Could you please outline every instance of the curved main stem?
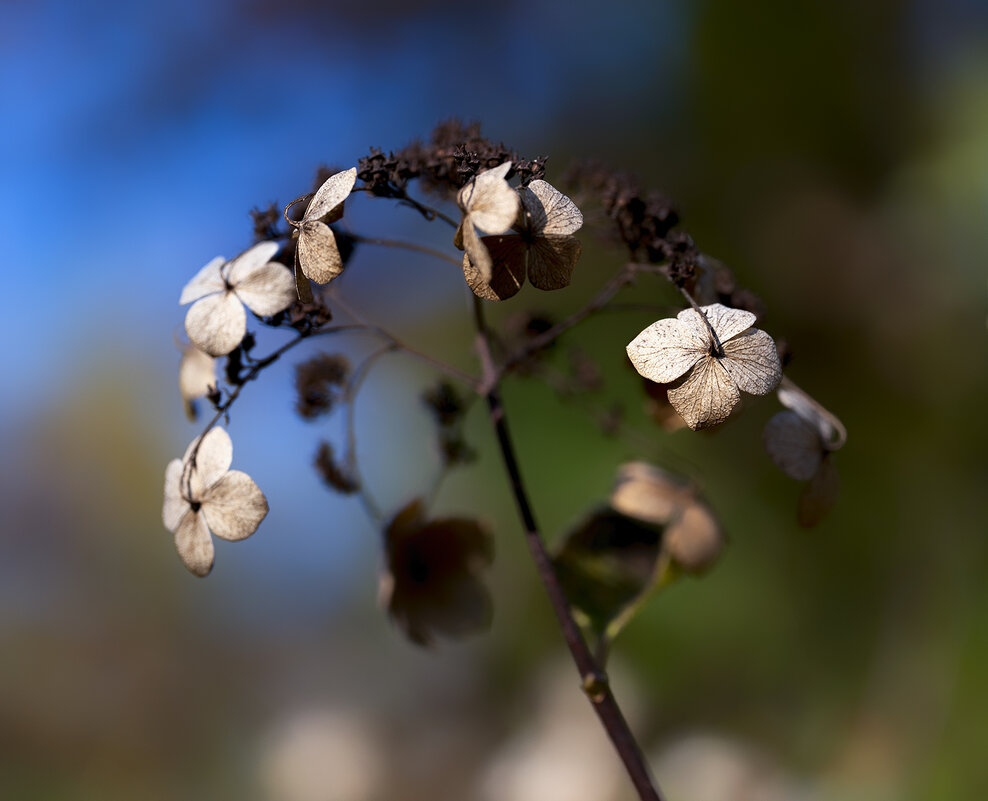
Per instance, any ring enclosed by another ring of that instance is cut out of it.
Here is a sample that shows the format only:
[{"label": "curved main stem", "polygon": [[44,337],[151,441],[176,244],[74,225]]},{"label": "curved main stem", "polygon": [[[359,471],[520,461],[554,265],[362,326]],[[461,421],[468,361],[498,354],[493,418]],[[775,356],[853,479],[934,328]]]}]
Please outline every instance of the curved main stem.
[{"label": "curved main stem", "polygon": [[641,801],[663,801],[650,775],[640,748],[610,688],[606,674],[595,659],[571,613],[567,599],[557,578],[548,553],[541,537],[522,477],[508,427],[507,417],[500,393],[498,373],[493,361],[481,299],[474,297],[474,312],[477,331],[477,348],[483,367],[485,397],[501,454],[525,532],[525,537],[537,571],[557,618],[567,645],[582,679],[583,688],[622,761]]}]

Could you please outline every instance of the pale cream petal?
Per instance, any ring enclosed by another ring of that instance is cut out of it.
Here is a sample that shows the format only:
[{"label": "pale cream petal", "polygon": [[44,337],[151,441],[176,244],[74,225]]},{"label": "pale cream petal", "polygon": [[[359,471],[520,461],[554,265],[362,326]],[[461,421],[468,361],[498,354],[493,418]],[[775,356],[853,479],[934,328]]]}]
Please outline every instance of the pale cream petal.
[{"label": "pale cream petal", "polygon": [[696,502],[686,508],[678,519],[666,531],[663,538],[663,546],[667,553],[682,567],[692,573],[702,572],[712,566],[717,559],[723,547],[724,535],[713,513],[702,503]]},{"label": "pale cream petal", "polygon": [[319,284],[325,284],[342,273],[343,265],[333,231],[329,226],[319,222],[306,222],[301,227],[298,240],[298,259],[304,275]]},{"label": "pale cream petal", "polygon": [[194,512],[190,509],[181,519],[177,526],[174,535],[175,546],[182,561],[190,572],[200,577],[208,575],[212,568],[214,557],[214,547],[205,521],[201,512]]},{"label": "pale cream petal", "polygon": [[669,383],[681,377],[701,359],[708,355],[709,346],[707,340],[701,340],[693,329],[677,319],[668,318],[657,321],[645,329],[627,346],[628,356],[638,372],[644,377],[657,383]]},{"label": "pale cream petal", "polygon": [[225,429],[217,426],[210,429],[202,440],[202,444],[197,449],[198,437],[190,444],[183,458],[183,464],[188,463],[195,451],[195,465],[190,474],[191,497],[201,502],[205,492],[227,472],[232,462],[233,449],[231,440]]},{"label": "pale cream petal", "polygon": [[571,236],[547,236],[536,239],[530,246],[528,254],[528,277],[533,286],[546,291],[560,289],[569,285],[573,271],[582,249],[580,241]]},{"label": "pale cream petal", "polygon": [[813,426],[805,421],[795,412],[787,410],[776,414],[766,424],[763,434],[763,445],[774,462],[785,474],[798,481],[809,481],[819,469],[824,451],[819,434]]},{"label": "pale cream petal", "polygon": [[664,525],[679,514],[683,508],[693,502],[693,494],[687,485],[654,466],[644,462],[630,462],[620,466],[616,482],[610,497],[610,507],[623,515],[657,525]]},{"label": "pale cream petal", "polygon": [[190,509],[190,505],[182,495],[180,483],[182,476],[182,459],[173,459],[166,468],[164,487],[164,500],[162,517],[165,528],[171,532],[175,531],[183,515]]},{"label": "pale cream petal", "polygon": [[230,352],[240,344],[246,332],[246,316],[242,303],[232,292],[224,292],[200,299],[190,307],[185,320],[186,332],[194,345],[211,356],[221,356]]},{"label": "pale cream petal", "polygon": [[[465,208],[469,212],[472,224],[482,231],[489,234],[501,234],[507,232],[516,221],[520,207],[520,200],[518,194],[503,177],[511,167],[510,161],[498,167],[479,174],[472,183],[472,188],[467,194]],[[465,190],[471,186],[469,183]]]},{"label": "pale cream petal", "polygon": [[[718,303],[700,307],[717,335],[722,345],[729,339],[747,329],[755,322],[756,318],[751,312],[727,307]],[[693,326],[708,335],[709,333],[706,325],[693,308],[682,310],[676,317]]]},{"label": "pale cream petal", "polygon": [[279,248],[278,243],[271,241],[264,241],[253,246],[230,261],[224,272],[227,280],[230,285],[235,287],[250,277],[253,273],[262,268],[272,259]]},{"label": "pale cream petal", "polygon": [[245,473],[232,469],[206,491],[202,501],[202,510],[209,528],[215,536],[232,541],[242,540],[254,533],[268,512],[268,504],[265,497],[254,481]]},{"label": "pale cream petal", "polygon": [[471,264],[482,282],[489,285],[493,278],[493,262],[491,256],[468,217],[464,222],[462,226],[464,248]]},{"label": "pale cream petal", "polygon": [[296,289],[294,277],[289,269],[279,262],[268,262],[259,269],[254,271],[243,281],[235,285],[234,291],[244,304],[256,314],[263,316],[273,315],[285,309],[296,299]]},{"label": "pale cream petal", "polygon": [[712,357],[703,357],[682,381],[668,390],[669,401],[691,429],[695,430],[711,427],[725,421],[740,400],[740,394],[735,383],[723,368],[718,360]]},{"label": "pale cream petal", "polygon": [[725,355],[720,361],[723,367],[737,384],[740,390],[753,395],[764,395],[776,388],[782,377],[781,365],[774,341],[767,333],[758,329],[751,329],[722,343]]},{"label": "pale cream petal", "polygon": [[517,236],[492,237],[481,238],[492,259],[492,276],[489,283],[484,281],[479,271],[473,265],[468,254],[464,253],[462,266],[467,284],[477,296],[487,300],[496,301],[507,299],[518,292],[525,280],[525,243]]},{"label": "pale cream petal", "polygon": [[345,201],[353,189],[358,170],[354,167],[336,174],[327,179],[315,194],[309,204],[303,217],[303,221],[316,221],[323,217]]},{"label": "pale cream petal", "polygon": [[183,288],[179,301],[180,305],[185,305],[208,295],[224,291],[225,285],[220,269],[225,263],[225,259],[221,257],[216,257],[200,270]]},{"label": "pale cream petal", "polygon": [[550,236],[561,236],[574,234],[583,224],[583,214],[572,200],[543,180],[537,179],[530,182],[527,187],[519,189],[521,200],[530,216],[533,233]]},{"label": "pale cream petal", "polygon": [[835,504],[839,490],[839,477],[832,457],[824,458],[818,470],[809,484],[801,495],[798,503],[797,518],[800,525],[808,528],[817,525],[826,515]]},{"label": "pale cream petal", "polygon": [[210,386],[216,386],[217,383],[214,358],[193,346],[184,348],[179,370],[179,387],[182,398],[186,401],[205,396]]}]

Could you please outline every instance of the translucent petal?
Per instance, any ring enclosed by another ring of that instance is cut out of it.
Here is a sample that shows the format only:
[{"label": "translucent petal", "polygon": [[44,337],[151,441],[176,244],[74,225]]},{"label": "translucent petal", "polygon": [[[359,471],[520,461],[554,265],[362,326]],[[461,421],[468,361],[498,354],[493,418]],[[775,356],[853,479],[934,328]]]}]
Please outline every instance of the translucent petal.
[{"label": "translucent petal", "polygon": [[518,194],[503,177],[511,169],[511,162],[506,162],[498,167],[479,174],[473,181],[461,190],[460,197],[463,201],[462,206],[469,214],[473,225],[488,234],[501,234],[507,232],[516,220],[520,206],[520,200]]},{"label": "translucent petal", "polygon": [[718,360],[712,357],[704,357],[697,363],[689,374],[679,383],[668,390],[669,401],[691,429],[696,430],[716,425],[727,419],[733,409],[740,400],[740,394],[736,384],[723,368]]},{"label": "translucent petal", "polygon": [[162,517],[165,528],[171,532],[175,531],[181,518],[190,508],[189,503],[182,497],[180,483],[182,475],[182,460],[174,459],[167,465],[164,486],[164,500]]},{"label": "translucent petal", "polygon": [[185,322],[186,332],[194,345],[211,356],[221,356],[230,352],[240,344],[246,332],[246,315],[242,304],[233,292],[229,291],[199,299],[188,310]]},{"label": "translucent petal", "polygon": [[782,405],[798,414],[804,420],[819,431],[820,435],[828,450],[837,450],[845,444],[847,436],[846,430],[840,420],[790,381],[784,379],[778,389],[777,396]]},{"label": "translucent petal", "polygon": [[780,382],[782,375],[781,365],[775,343],[766,332],[756,329],[751,329],[722,343],[725,355],[720,361],[722,365],[741,390],[753,395],[764,395],[773,390]]},{"label": "translucent petal", "polygon": [[664,548],[675,561],[691,572],[700,572],[709,568],[716,560],[723,546],[724,537],[719,525],[712,512],[702,503],[694,503],[685,509],[679,519],[666,530],[663,542]]},{"label": "translucent petal", "polygon": [[580,241],[570,236],[547,236],[536,239],[529,248],[528,277],[534,287],[546,291],[564,288],[569,285],[574,268],[582,250]]},{"label": "translucent petal", "polygon": [[216,257],[200,270],[183,288],[179,301],[180,305],[185,305],[208,295],[224,291],[225,285],[220,269],[225,262],[224,257]]},{"label": "translucent petal", "polygon": [[289,269],[278,262],[268,262],[235,286],[234,291],[244,304],[255,313],[262,316],[272,315],[285,309],[295,300],[296,290],[294,277]]},{"label": "translucent petal", "polygon": [[[717,303],[701,307],[722,345],[729,339],[751,327],[756,319],[755,315],[747,311],[727,307]],[[704,332],[705,337],[709,335],[706,324],[699,317],[696,311],[691,308],[682,311],[678,314],[677,318]]]},{"label": "translucent petal", "polygon": [[679,514],[684,507],[693,501],[693,495],[688,486],[656,467],[644,462],[625,463],[619,468],[617,480],[610,497],[610,505],[616,511],[631,518],[658,525],[664,525]]},{"label": "translucent petal", "polygon": [[209,387],[217,384],[214,358],[193,346],[184,348],[179,370],[179,386],[182,399],[189,400],[205,396]]},{"label": "translucent petal", "polygon": [[831,456],[823,459],[819,469],[800,497],[798,504],[797,518],[800,525],[808,528],[817,525],[826,515],[836,502],[839,490],[839,477]]},{"label": "translucent petal", "polygon": [[355,167],[336,174],[327,179],[315,194],[309,204],[303,217],[303,221],[314,221],[320,219],[342,203],[349,196],[355,183],[357,172]]},{"label": "translucent petal", "polygon": [[540,235],[557,236],[570,235],[576,232],[583,224],[583,214],[572,200],[543,180],[537,179],[530,182],[527,187],[519,190],[520,197],[531,218],[533,232]]},{"label": "translucent petal", "polygon": [[647,379],[659,383],[669,383],[681,377],[701,359],[708,355],[709,339],[701,339],[695,330],[677,319],[667,318],[658,321],[645,329],[627,346],[628,356],[638,372]]},{"label": "translucent petal", "polygon": [[481,240],[468,217],[462,226],[464,247],[470,262],[480,279],[481,283],[489,284],[493,279],[493,262],[485,244]]},{"label": "translucent petal", "polygon": [[195,439],[189,446],[182,460],[184,464],[189,462],[195,450],[195,465],[190,474],[191,497],[195,500],[202,501],[206,491],[228,471],[232,461],[232,442],[226,430],[218,426],[210,429],[202,440],[202,444],[196,449],[199,438]]},{"label": "translucent petal", "polygon": [[479,271],[473,265],[468,254],[464,253],[462,266],[467,284],[476,295],[486,300],[497,301],[511,297],[518,292],[525,280],[525,258],[526,246],[519,236],[494,236],[481,238],[492,260],[492,276],[489,283],[484,281]]},{"label": "translucent petal", "polygon": [[177,526],[174,536],[175,546],[182,561],[188,570],[197,576],[204,577],[211,571],[214,559],[214,548],[205,521],[201,512],[194,512],[190,509],[181,519]]},{"label": "translucent petal", "polygon": [[819,434],[813,426],[805,421],[795,412],[787,410],[776,414],[768,421],[763,432],[763,445],[774,462],[785,474],[798,481],[808,481],[813,477],[820,465],[824,452]]},{"label": "translucent petal", "polygon": [[254,481],[246,473],[234,470],[227,473],[206,491],[202,501],[202,510],[209,528],[215,536],[232,541],[242,540],[254,533],[268,512],[268,504],[265,497]]},{"label": "translucent petal", "polygon": [[264,241],[253,246],[229,262],[225,272],[226,278],[230,285],[235,287],[250,277],[253,273],[262,268],[273,258],[279,247],[276,242]]},{"label": "translucent petal", "polygon": [[304,275],[319,284],[325,284],[342,273],[343,265],[333,231],[329,226],[319,222],[307,222],[301,227],[298,240],[298,259]]}]

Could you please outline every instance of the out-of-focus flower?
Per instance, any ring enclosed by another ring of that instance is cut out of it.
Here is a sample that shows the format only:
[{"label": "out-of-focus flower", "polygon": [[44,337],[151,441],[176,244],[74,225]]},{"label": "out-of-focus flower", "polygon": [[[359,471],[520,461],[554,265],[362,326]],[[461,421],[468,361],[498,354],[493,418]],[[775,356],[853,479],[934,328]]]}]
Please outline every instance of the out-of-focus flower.
[{"label": "out-of-focus flower", "polygon": [[296,254],[296,283],[302,300],[311,300],[311,293],[307,284],[299,274],[320,284],[326,284],[342,272],[343,263],[333,230],[322,220],[328,217],[332,221],[342,216],[342,205],[351,192],[357,176],[356,167],[334,174],[326,180],[311,199],[300,221],[287,220],[296,229],[298,240]]},{"label": "out-of-focus flower", "polygon": [[192,345],[187,345],[182,348],[182,356],[179,368],[179,387],[188,419],[193,422],[196,418],[196,407],[194,401],[207,395],[217,384],[215,359]]},{"label": "out-of-focus flower", "polygon": [[764,395],[776,387],[781,379],[781,367],[774,341],[766,332],[751,327],[757,318],[750,312],[713,304],[701,308],[702,315],[692,308],[681,311],[676,317],[660,320],[643,330],[627,347],[628,356],[640,374],[652,381],[665,384],[676,382],[668,391],[669,401],[692,430],[713,426],[726,420],[740,399],[740,390],[755,395]]},{"label": "out-of-focus flower", "polygon": [[457,198],[463,217],[454,237],[454,245],[460,249],[464,249],[481,281],[488,283],[492,280],[492,262],[491,255],[477,233],[477,229],[488,234],[502,234],[508,231],[515,222],[518,215],[521,201],[518,194],[508,183],[505,177],[512,167],[512,162],[507,162],[479,174],[459,191]]},{"label": "out-of-focus flower", "polygon": [[229,262],[220,257],[213,259],[184,287],[180,299],[180,305],[193,303],[187,313],[185,324],[186,331],[194,346],[212,356],[221,356],[229,353],[239,345],[246,332],[246,320],[245,305],[258,315],[267,316],[277,313],[288,307],[294,299],[294,287],[291,274],[285,266],[270,259],[278,250],[277,243],[268,241],[255,245]]},{"label": "out-of-focus flower", "polygon": [[795,481],[810,481],[800,498],[797,518],[802,526],[811,527],[819,523],[836,501],[839,487],[839,478],[830,455],[845,444],[847,436],[845,427],[838,419],[788,379],[784,379],[776,395],[786,410],[776,414],[766,424],[763,434],[764,447],[777,466]]},{"label": "out-of-focus flower", "polygon": [[463,269],[468,285],[480,297],[490,300],[503,300],[516,294],[524,282],[526,273],[533,286],[543,290],[555,290],[567,286],[581,251],[580,242],[572,235],[583,225],[583,215],[572,200],[543,180],[533,180],[529,185],[518,189],[521,205],[521,213],[515,227],[518,233],[513,235],[481,237],[481,241],[491,258],[491,277],[488,281],[473,263],[469,250],[463,256]]},{"label": "out-of-focus flower", "polygon": [[435,634],[456,638],[488,629],[492,618],[491,595],[478,577],[479,570],[489,564],[494,554],[490,533],[473,520],[457,518],[427,520],[423,503],[416,499],[399,511],[384,531],[386,564],[380,583],[380,601],[411,640],[420,645],[431,645]]},{"label": "out-of-focus flower", "polygon": [[214,548],[210,534],[231,541],[241,540],[253,534],[269,510],[266,499],[251,477],[243,472],[229,469],[232,462],[232,443],[225,429],[214,427],[201,440],[197,438],[191,443],[182,459],[174,459],[167,465],[164,487],[163,521],[166,528],[174,533],[176,549],[185,566],[198,577],[210,573],[214,559]]}]

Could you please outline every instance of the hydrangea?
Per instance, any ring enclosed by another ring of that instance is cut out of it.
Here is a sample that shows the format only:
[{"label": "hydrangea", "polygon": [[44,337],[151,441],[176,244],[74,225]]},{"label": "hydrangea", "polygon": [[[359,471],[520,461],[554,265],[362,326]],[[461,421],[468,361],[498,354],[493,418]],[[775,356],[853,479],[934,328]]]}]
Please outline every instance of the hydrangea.
[{"label": "hydrangea", "polygon": [[210,534],[231,541],[242,540],[254,533],[268,511],[267,500],[254,481],[244,472],[229,469],[232,462],[232,443],[225,429],[214,427],[203,437],[192,442],[182,459],[174,459],[167,465],[164,487],[163,523],[174,535],[176,549],[185,566],[197,576],[205,576],[211,571],[214,559],[214,548]]},{"label": "hydrangea", "polygon": [[756,318],[751,312],[728,308],[718,303],[701,307],[702,314],[691,308],[681,311],[676,318],[661,319],[642,331],[626,348],[630,360],[641,375],[657,383],[669,384],[668,397],[673,407],[693,430],[714,426],[726,420],[740,400],[740,391],[761,396],[773,390],[781,380],[781,367],[774,341],[766,332],[751,327]]},{"label": "hydrangea", "polygon": [[215,359],[192,345],[185,345],[183,349],[179,370],[179,387],[188,419],[195,420],[196,416],[195,400],[205,396],[213,388],[217,387],[216,368]]},{"label": "hydrangea", "polygon": [[180,297],[180,305],[193,304],[187,312],[185,326],[189,338],[196,347],[212,356],[221,356],[229,353],[239,345],[246,332],[246,320],[245,305],[258,315],[269,316],[286,309],[294,300],[294,284],[290,271],[282,264],[270,261],[278,249],[278,243],[267,241],[255,245],[227,263],[221,256],[212,260],[184,287]]},{"label": "hydrangea", "polygon": [[561,289],[567,286],[581,251],[581,243],[572,235],[583,225],[583,215],[572,200],[543,180],[534,180],[527,186],[518,189],[522,209],[514,228],[519,232],[515,235],[482,237],[481,241],[491,258],[491,278],[486,280],[473,262],[469,250],[463,256],[463,269],[468,284],[476,295],[489,300],[504,300],[518,292],[525,280],[526,272],[533,286],[543,290]]},{"label": "hydrangea", "polygon": [[507,162],[479,174],[459,191],[457,198],[463,217],[454,237],[454,246],[465,251],[482,281],[489,283],[492,278],[492,264],[491,255],[477,233],[477,229],[489,234],[502,234],[508,231],[515,222],[519,212],[521,202],[518,194],[508,183],[505,177],[512,167],[512,162]]}]

